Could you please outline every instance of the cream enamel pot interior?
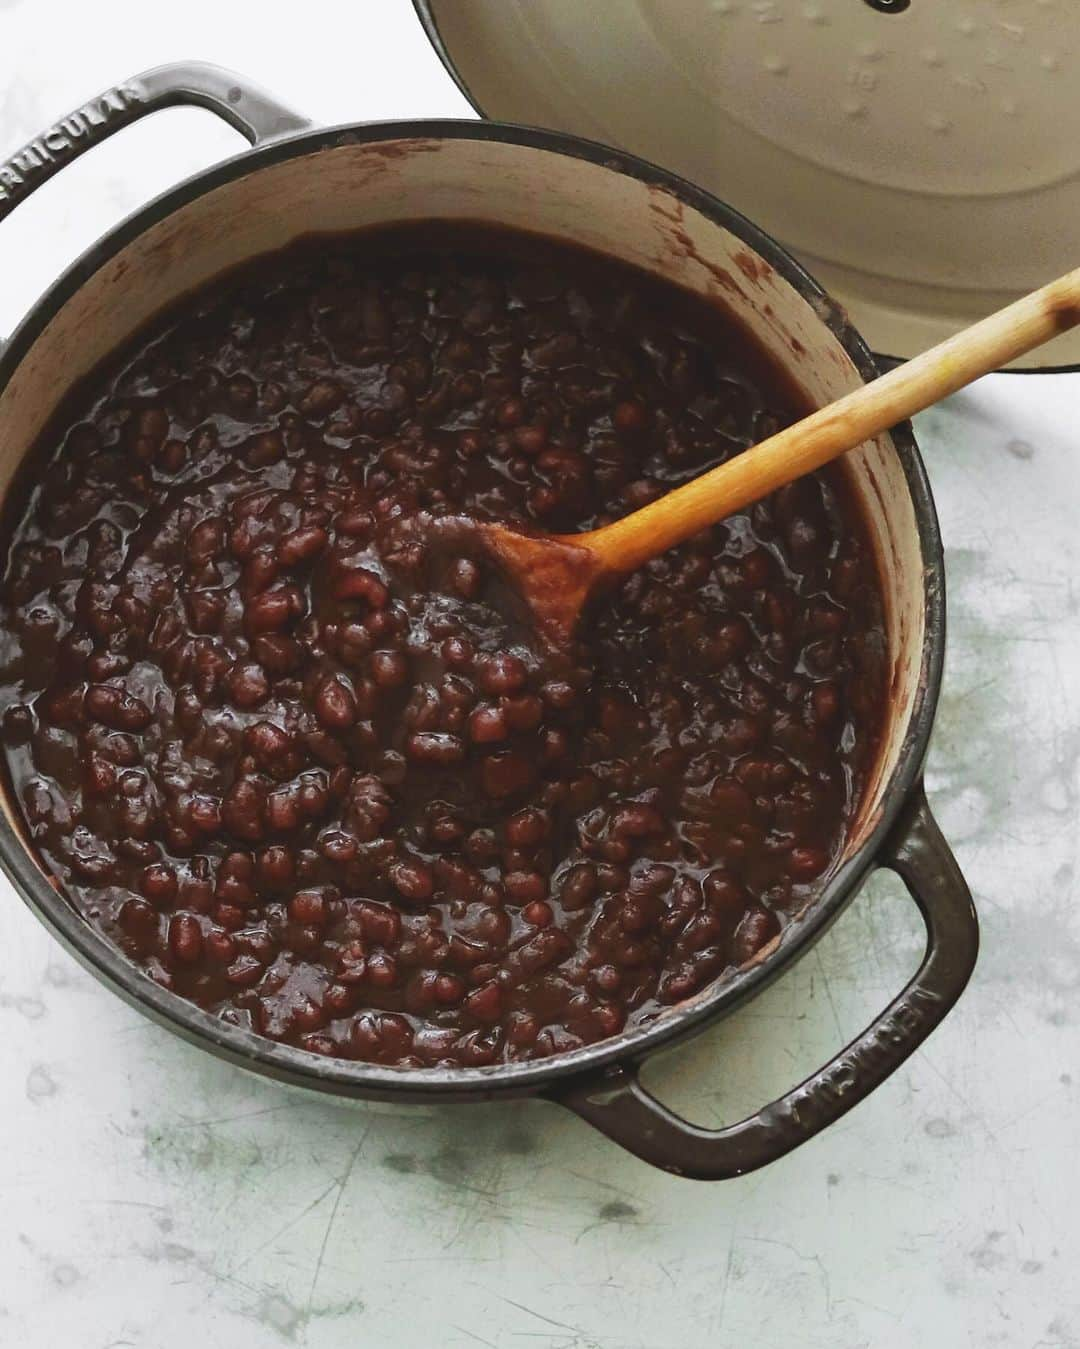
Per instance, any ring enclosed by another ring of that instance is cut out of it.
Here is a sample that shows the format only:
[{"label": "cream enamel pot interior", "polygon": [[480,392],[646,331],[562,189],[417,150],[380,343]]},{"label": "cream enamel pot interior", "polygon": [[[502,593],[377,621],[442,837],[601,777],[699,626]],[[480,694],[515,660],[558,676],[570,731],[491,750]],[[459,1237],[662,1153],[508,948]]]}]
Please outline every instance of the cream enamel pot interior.
[{"label": "cream enamel pot interior", "polygon": [[[298,1086],[343,1096],[434,1102],[535,1095],[561,1102],[645,1160],[674,1172],[707,1179],[738,1175],[783,1155],[844,1113],[883,1081],[939,1023],[963,990],[977,956],[977,924],[968,889],[926,806],[920,776],[940,683],[945,635],[941,543],[929,488],[909,426],[900,426],[847,458],[870,523],[885,579],[892,682],[887,734],[867,798],[838,865],[817,901],[739,975],[608,1041],[544,1060],[480,1068],[398,1069],[324,1058],[226,1024],[153,983],[77,915],[36,864],[10,800],[0,819],[0,863],[31,908],[98,977],[139,1009],[195,1043],[241,1066]],[[0,168],[0,218],[80,151],[145,113],[182,102],[212,108],[243,133],[256,147],[166,193],[96,244],[38,303],[0,354],[0,492],[7,492],[15,472],[67,389],[164,307],[225,270],[302,236],[401,220],[458,218],[526,228],[593,247],[726,304],[818,404],[833,399],[876,373],[868,350],[843,313],[783,250],[744,218],[686,182],[623,153],[561,135],[483,122],[362,124],[318,131],[230,73],[199,65],[161,67],[114,89],[51,128]],[[762,989],[810,945],[855,897],[863,877],[877,865],[901,874],[926,922],[928,943],[920,970],[877,1020],[830,1064],[758,1113],[721,1131],[697,1128],[671,1113],[639,1085],[636,1067],[646,1055],[711,1023]]]}]

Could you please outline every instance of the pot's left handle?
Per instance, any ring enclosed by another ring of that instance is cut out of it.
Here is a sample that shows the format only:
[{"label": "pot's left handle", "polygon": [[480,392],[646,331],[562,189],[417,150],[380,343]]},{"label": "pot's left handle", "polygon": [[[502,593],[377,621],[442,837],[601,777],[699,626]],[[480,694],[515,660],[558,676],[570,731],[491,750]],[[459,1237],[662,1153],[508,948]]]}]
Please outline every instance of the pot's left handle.
[{"label": "pot's left handle", "polygon": [[253,146],[306,129],[310,123],[247,80],[228,70],[205,63],[181,63],[157,67],[117,85],[56,122],[0,164],[0,221],[53,175],[95,145],[148,114],[171,106],[192,105],[212,110],[242,134]]}]

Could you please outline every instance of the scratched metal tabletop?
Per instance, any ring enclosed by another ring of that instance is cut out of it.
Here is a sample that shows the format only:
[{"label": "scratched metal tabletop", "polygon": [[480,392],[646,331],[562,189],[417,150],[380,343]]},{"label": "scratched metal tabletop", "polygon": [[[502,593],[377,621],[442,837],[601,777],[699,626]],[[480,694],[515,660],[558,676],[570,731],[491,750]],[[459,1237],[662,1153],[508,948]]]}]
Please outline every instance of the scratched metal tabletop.
[{"label": "scratched metal tabletop", "polygon": [[[1080,1055],[1080,886],[1075,875],[1080,782],[1079,376],[991,378],[918,422],[947,541],[950,635],[947,676],[927,778],[933,804],[975,892],[984,930],[980,967],[958,1008],[920,1053],[851,1115],[784,1161],[743,1180],[708,1186],[671,1178],[634,1160],[558,1108],[536,1103],[429,1110],[344,1105],[294,1094],[236,1071],[158,1030],[103,989],[59,949],[6,885],[0,882],[0,1196],[0,1343],[23,1347],[256,1349],[262,1346],[545,1346],[549,1349],[696,1349],[730,1343],[824,1349],[990,1346],[1057,1349],[1080,1345]],[[125,0],[50,5],[48,25],[34,0],[0,0],[0,156],[112,81],[157,62],[194,56],[238,67],[319,120],[468,113],[402,1],[377,0],[351,7],[313,0],[280,24],[263,5],[195,0],[164,10]],[[921,936],[914,908],[890,878],[876,877],[828,937],[784,979],[732,1019],[648,1068],[650,1086],[697,1121],[717,1124],[761,1104],[821,1063],[888,1001],[917,963]],[[51,278],[96,235],[175,179],[237,149],[233,135],[200,112],[175,112],[139,126],[72,168],[0,228],[0,333],[9,331]]]}]

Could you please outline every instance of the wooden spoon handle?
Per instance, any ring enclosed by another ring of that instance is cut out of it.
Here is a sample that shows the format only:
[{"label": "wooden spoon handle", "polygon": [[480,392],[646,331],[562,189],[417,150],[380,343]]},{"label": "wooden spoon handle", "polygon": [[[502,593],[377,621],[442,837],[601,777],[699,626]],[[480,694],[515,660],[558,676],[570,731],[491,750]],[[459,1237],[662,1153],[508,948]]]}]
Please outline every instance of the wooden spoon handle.
[{"label": "wooden spoon handle", "polygon": [[744,453],[608,526],[566,539],[595,555],[601,570],[618,573],[630,571],[701,530],[823,464],[1080,323],[1080,272],[1079,268],[1019,300],[773,436]]}]

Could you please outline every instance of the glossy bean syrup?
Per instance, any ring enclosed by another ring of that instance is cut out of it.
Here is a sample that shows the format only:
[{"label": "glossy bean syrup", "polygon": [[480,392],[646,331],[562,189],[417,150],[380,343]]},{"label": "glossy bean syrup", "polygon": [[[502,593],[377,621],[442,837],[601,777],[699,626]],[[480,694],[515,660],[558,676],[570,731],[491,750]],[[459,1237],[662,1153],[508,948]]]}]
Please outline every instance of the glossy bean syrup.
[{"label": "glossy bean syrup", "polygon": [[506,519],[565,533],[605,523],[751,446],[805,409],[740,329],[715,307],[615,263],[528,237],[446,225],[312,240],[219,281],[159,320],[73,394],[32,455],[6,511],[0,638],[3,743],[10,787],[38,856],[74,906],[152,979],[229,1021],[322,1054],[395,1065],[475,1065],[561,1053],[652,1018],[753,958],[815,894],[837,854],[878,748],[887,665],[878,572],[866,530],[839,470],[804,479],[654,561],[596,602],[570,651],[546,652],[470,531],[470,520]]}]

